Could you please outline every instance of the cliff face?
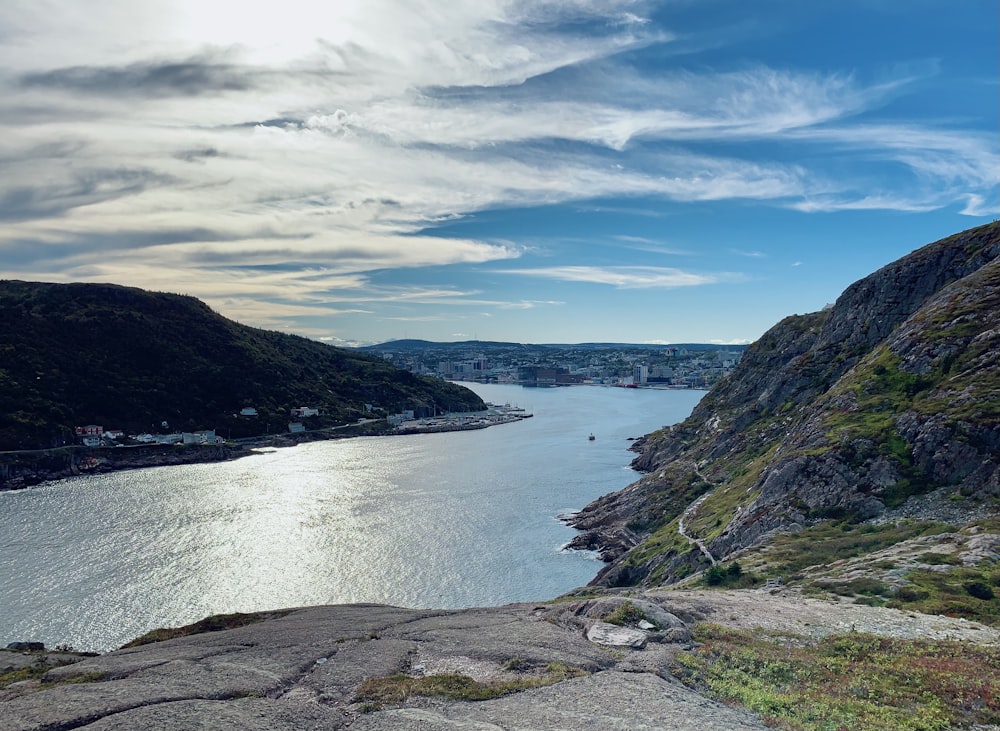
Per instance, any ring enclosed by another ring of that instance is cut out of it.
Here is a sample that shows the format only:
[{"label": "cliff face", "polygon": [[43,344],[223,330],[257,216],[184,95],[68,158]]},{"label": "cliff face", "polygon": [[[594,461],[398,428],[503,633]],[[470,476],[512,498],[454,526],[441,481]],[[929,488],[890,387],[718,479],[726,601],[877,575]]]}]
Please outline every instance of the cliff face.
[{"label": "cliff face", "polygon": [[829,517],[870,518],[921,494],[943,487],[976,505],[1000,496],[1000,224],[995,222],[925,246],[849,287],[831,308],[819,313],[786,318],[748,349],[738,369],[709,393],[685,422],[642,439],[634,465],[650,474],[618,493],[600,499],[580,513],[573,523],[585,532],[574,544],[601,549],[614,562],[597,580],[613,584],[670,582],[709,560],[678,531],[702,542],[718,560],[758,543],[773,532]]}]

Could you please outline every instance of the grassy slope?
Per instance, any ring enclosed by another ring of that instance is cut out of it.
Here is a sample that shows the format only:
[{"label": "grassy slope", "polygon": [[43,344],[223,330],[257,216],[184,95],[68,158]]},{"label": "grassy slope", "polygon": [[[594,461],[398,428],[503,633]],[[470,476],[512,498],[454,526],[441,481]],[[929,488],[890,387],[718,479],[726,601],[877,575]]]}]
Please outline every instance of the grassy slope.
[{"label": "grassy slope", "polygon": [[[993,262],[928,298],[911,317],[866,348],[846,337],[843,343],[821,342],[824,331],[836,326],[824,313],[788,318],[748,349],[744,371],[708,394],[688,421],[673,429],[649,436],[643,467],[666,476],[662,489],[649,493],[687,499],[658,498],[659,503],[674,509],[646,512],[657,517],[642,523],[646,539],[621,561],[647,586],[685,577],[699,561],[681,560],[694,552],[676,532],[678,515],[695,495],[689,488],[695,469],[714,484],[711,493],[686,520],[687,531],[709,543],[722,538],[733,522],[746,521],[769,473],[795,459],[842,464],[847,475],[865,473],[877,459],[885,462],[899,476],[890,485],[862,485],[861,490],[891,507],[946,483],[957,484],[965,475],[957,472],[942,477],[932,454],[915,454],[912,434],[903,434],[901,415],[911,414],[913,424],[933,418],[936,431],[949,434],[950,443],[967,442],[970,448],[987,455],[991,427],[1000,421],[1000,372],[995,358],[997,319],[1000,308],[1000,262]],[[918,260],[949,246],[971,257],[996,244],[1000,227],[994,223],[924,248],[913,257]],[[788,515],[797,513],[808,522],[850,518],[852,510],[806,503],[792,492],[780,507]],[[774,520],[773,509],[761,509],[761,518]]]}]

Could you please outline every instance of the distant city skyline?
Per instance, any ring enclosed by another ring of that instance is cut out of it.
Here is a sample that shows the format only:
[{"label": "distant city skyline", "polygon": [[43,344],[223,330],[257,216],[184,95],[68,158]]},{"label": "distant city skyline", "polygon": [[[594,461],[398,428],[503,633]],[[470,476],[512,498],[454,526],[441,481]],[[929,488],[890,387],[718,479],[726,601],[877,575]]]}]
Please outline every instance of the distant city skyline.
[{"label": "distant city skyline", "polygon": [[262,7],[225,0],[96,0],[7,2],[0,31],[0,278],[59,282],[106,282],[192,295],[239,322],[340,344],[378,343],[398,339],[528,342],[747,343],[787,315],[820,310],[854,281],[925,244],[1000,216],[1000,6],[993,0],[851,0],[804,3],[787,0],[591,0],[339,0],[329,3],[294,0]]}]

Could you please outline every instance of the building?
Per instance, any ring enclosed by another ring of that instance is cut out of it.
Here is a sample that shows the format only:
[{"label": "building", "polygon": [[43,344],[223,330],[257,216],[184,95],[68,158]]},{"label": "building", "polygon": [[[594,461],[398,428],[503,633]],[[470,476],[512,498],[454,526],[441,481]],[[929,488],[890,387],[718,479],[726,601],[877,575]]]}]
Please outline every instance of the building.
[{"label": "building", "polygon": [[388,415],[387,419],[388,423],[393,426],[397,425],[405,421],[412,420],[415,418],[415,414],[413,410],[408,410],[400,413]]},{"label": "building", "polygon": [[190,433],[186,432],[181,434],[181,443],[186,445],[209,444],[216,444],[216,435],[214,430],[202,430]]}]

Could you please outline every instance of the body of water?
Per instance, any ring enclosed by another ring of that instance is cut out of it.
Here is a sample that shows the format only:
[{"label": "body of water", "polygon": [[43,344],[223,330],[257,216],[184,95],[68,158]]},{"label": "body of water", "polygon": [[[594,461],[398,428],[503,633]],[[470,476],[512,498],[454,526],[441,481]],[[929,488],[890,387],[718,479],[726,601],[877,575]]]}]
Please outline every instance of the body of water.
[{"label": "body of water", "polygon": [[635,480],[627,440],[687,417],[703,392],[589,387],[535,389],[498,385],[471,385],[485,400],[522,406],[535,414],[534,418],[485,430],[319,442],[265,452],[231,462],[155,468],[76,478],[17,492],[0,493],[0,642],[27,640],[105,652],[155,627],[184,625],[211,614],[335,603],[376,602],[412,607],[456,608],[548,599],[590,581],[602,565],[593,554],[561,550],[575,533],[557,518]]}]

